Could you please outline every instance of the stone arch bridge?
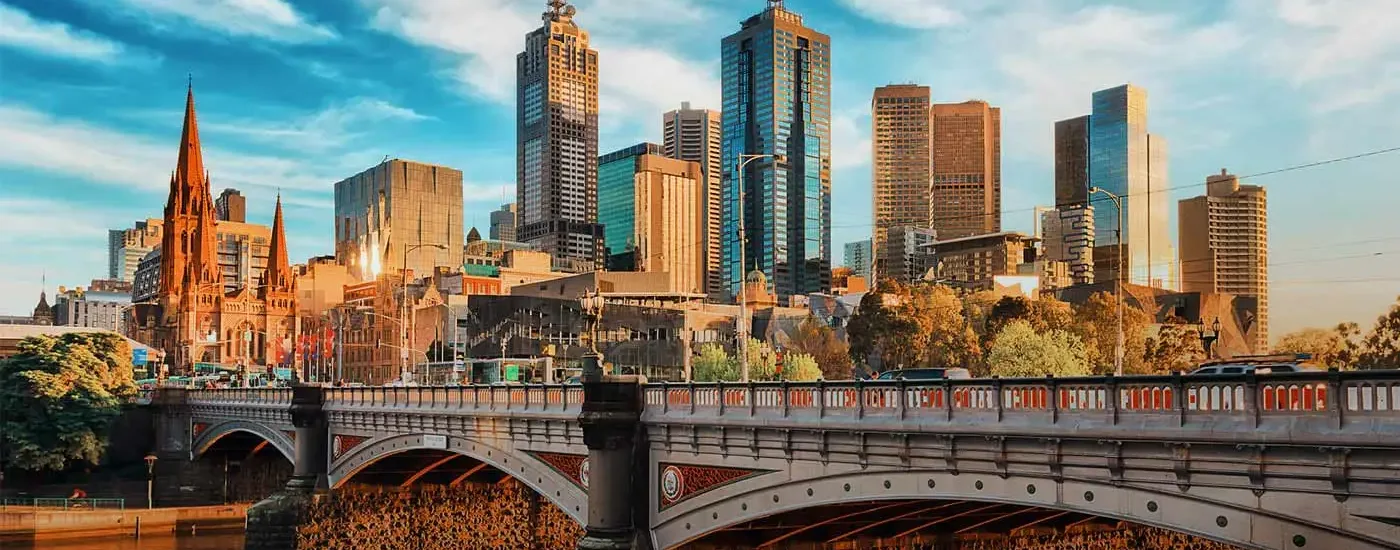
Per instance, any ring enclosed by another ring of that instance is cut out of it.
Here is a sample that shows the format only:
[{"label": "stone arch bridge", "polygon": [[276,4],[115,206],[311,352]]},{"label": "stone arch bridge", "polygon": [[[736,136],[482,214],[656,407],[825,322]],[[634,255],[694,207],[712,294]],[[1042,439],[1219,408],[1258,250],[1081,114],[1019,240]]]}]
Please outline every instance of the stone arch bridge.
[{"label": "stone arch bridge", "polygon": [[1078,522],[1101,518],[1124,520],[1256,549],[1372,549],[1400,547],[1400,371],[1332,372],[1264,375],[950,380],[943,381],[714,384],[653,384],[614,379],[569,386],[505,386],[159,390],[162,449],[188,452],[190,461],[230,433],[254,434],[295,462],[292,488],[329,490],[362,476],[384,483],[458,483],[485,470],[517,478],[586,526],[589,537],[644,548],[672,548],[712,536],[764,548],[800,536],[839,541],[882,530],[904,536],[954,529]]}]

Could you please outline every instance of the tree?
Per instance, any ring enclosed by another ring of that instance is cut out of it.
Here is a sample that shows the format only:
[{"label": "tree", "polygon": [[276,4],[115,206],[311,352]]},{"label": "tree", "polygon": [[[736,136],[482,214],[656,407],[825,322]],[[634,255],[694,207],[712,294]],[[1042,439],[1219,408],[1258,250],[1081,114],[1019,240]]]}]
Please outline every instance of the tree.
[{"label": "tree", "polygon": [[1356,367],[1362,353],[1361,332],[1358,324],[1354,322],[1344,322],[1338,324],[1334,329],[1341,343],[1341,350],[1338,356],[1338,361],[1347,366]]},{"label": "tree", "polygon": [[1083,343],[1077,336],[1062,330],[1038,332],[1028,322],[1019,320],[1007,324],[994,338],[988,360],[991,375],[1003,377],[1084,376],[1090,373],[1086,349]]},{"label": "tree", "polygon": [[700,382],[734,381],[739,379],[739,375],[737,362],[730,356],[720,344],[711,342],[701,345],[699,356],[692,361],[692,381]]},{"label": "tree", "polygon": [[790,352],[784,356],[783,379],[794,381],[813,381],[824,378],[822,371],[814,357],[805,353],[795,352]]},{"label": "tree", "polygon": [[938,367],[960,367],[975,368],[981,365],[981,350],[976,333],[963,315],[963,304],[952,288],[944,286],[922,285],[911,294],[911,299],[900,305],[900,315],[914,323],[914,341],[919,352],[915,361],[905,364],[911,367],[921,366]]},{"label": "tree", "polygon": [[64,470],[70,467],[98,464],[106,450],[108,428],[138,391],[132,380],[131,351],[125,340],[111,333],[68,333],[56,337],[38,336],[23,339],[18,346],[18,354],[0,362],[0,432],[5,433],[3,453],[10,458],[10,466],[28,470]]},{"label": "tree", "polygon": [[[1106,292],[1097,292],[1075,309],[1077,321],[1069,330],[1083,340],[1093,372],[1100,374],[1113,373],[1117,337],[1116,304],[1113,295]],[[1126,374],[1141,374],[1151,372],[1152,367],[1146,363],[1146,329],[1150,319],[1146,313],[1131,304],[1124,303],[1124,333],[1125,347],[1123,367]]]},{"label": "tree", "polygon": [[1147,367],[1162,372],[1191,371],[1198,366],[1205,356],[1199,333],[1188,326],[1180,318],[1174,318],[1172,322],[1161,325],[1155,337],[1149,337],[1146,341]]},{"label": "tree", "polygon": [[1347,347],[1339,331],[1319,328],[1305,328],[1281,336],[1275,348],[1276,353],[1309,354],[1312,358],[1311,362],[1320,367],[1329,368],[1351,368],[1353,365],[1343,360],[1347,354]]},{"label": "tree", "polygon": [[832,380],[843,380],[850,379],[852,375],[852,363],[848,345],[837,336],[832,328],[814,316],[810,316],[800,324],[796,333],[790,340],[788,347],[791,351],[811,356],[819,367],[823,379]]},{"label": "tree", "polygon": [[992,307],[987,320],[986,332],[990,335],[989,339],[999,334],[1001,329],[1008,324],[1015,321],[1028,319],[1032,313],[1031,301],[1021,296],[1002,296]]},{"label": "tree", "polygon": [[1026,319],[1031,326],[1038,331],[1061,330],[1067,331],[1075,324],[1075,312],[1070,304],[1057,299],[1049,293],[1042,293],[1038,299],[1030,302],[1030,311]]},{"label": "tree", "polygon": [[1391,369],[1400,368],[1400,298],[1394,303],[1386,314],[1380,316],[1375,325],[1362,343],[1361,350],[1357,362],[1357,367],[1364,369]]},{"label": "tree", "polygon": [[[777,364],[777,353],[765,343],[755,338],[750,338],[746,348],[750,380],[758,381],[765,380],[774,380],[778,379]],[[740,369],[736,366],[736,380],[739,379]]]}]

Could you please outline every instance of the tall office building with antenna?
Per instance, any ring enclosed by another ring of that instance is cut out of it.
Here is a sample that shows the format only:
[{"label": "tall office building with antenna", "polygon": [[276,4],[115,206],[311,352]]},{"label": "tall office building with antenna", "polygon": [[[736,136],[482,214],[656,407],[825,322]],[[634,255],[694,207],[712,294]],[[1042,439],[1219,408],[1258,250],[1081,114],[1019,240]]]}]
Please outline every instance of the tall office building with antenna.
[{"label": "tall office building with antenna", "polygon": [[603,267],[603,227],[598,222],[598,52],[589,47],[589,35],[573,21],[577,10],[564,0],[549,0],[540,27],[527,34],[525,49],[517,57],[517,238],[551,254],[555,267],[565,271],[587,271]]}]

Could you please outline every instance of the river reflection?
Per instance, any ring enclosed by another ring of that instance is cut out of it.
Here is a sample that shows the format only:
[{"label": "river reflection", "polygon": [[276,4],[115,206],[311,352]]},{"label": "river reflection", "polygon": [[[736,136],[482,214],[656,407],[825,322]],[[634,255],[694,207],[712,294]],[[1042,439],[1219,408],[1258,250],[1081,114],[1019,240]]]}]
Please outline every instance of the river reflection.
[{"label": "river reflection", "polygon": [[240,531],[216,531],[212,530],[195,535],[169,536],[150,536],[137,539],[133,537],[111,537],[32,541],[0,540],[0,550],[227,550],[243,548],[244,534]]}]

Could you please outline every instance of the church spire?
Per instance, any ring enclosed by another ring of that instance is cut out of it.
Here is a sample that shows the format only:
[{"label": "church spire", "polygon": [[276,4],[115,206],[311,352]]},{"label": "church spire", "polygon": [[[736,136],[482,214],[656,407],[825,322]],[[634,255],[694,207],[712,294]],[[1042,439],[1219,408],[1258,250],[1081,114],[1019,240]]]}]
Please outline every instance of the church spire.
[{"label": "church spire", "polygon": [[[187,86],[187,97],[180,148],[175,177],[180,183],[186,187],[185,191],[193,191],[192,187],[203,187],[207,185],[206,174],[199,137],[192,86],[192,81]],[[186,199],[194,198],[187,195]]]},{"label": "church spire", "polygon": [[266,275],[262,291],[264,295],[269,292],[290,292],[292,288],[292,279],[290,270],[281,203],[279,192],[276,203]]}]

